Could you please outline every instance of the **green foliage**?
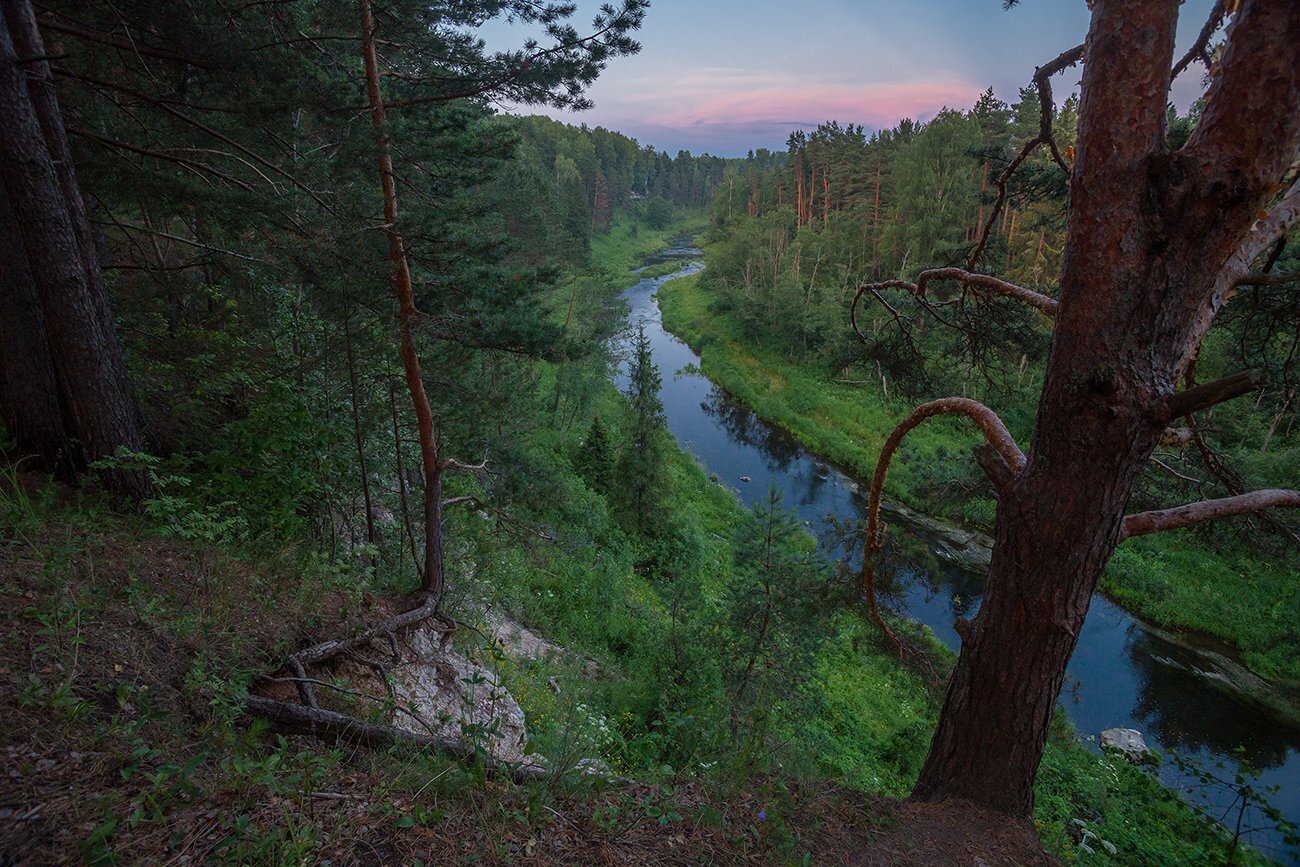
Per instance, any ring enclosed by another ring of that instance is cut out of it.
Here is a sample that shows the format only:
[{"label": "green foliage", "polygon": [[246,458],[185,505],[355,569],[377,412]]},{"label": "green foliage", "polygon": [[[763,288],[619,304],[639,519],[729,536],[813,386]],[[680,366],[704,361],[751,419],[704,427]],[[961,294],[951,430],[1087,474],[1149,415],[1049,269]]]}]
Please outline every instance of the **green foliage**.
[{"label": "green foliage", "polygon": [[668,448],[666,424],[659,394],[662,382],[660,373],[652,358],[648,337],[642,323],[632,342],[627,393],[630,413],[629,428],[618,466],[617,481],[622,507],[629,524],[642,534],[650,533],[659,520],[664,479],[663,467],[664,455]]},{"label": "green foliage", "polygon": [[828,614],[846,601],[835,594],[828,564],[818,555],[797,517],[781,506],[781,493],[772,487],[765,504],[755,507],[734,538],[735,568],[722,598],[727,610],[727,680],[730,697],[733,737],[744,726],[748,743],[761,749],[772,725],[795,714],[790,709],[808,694],[814,659],[828,632]]},{"label": "green foliage", "polygon": [[614,479],[615,462],[613,448],[599,415],[595,415],[580,448],[575,456],[574,463],[575,469],[594,491],[607,497],[612,494]]}]

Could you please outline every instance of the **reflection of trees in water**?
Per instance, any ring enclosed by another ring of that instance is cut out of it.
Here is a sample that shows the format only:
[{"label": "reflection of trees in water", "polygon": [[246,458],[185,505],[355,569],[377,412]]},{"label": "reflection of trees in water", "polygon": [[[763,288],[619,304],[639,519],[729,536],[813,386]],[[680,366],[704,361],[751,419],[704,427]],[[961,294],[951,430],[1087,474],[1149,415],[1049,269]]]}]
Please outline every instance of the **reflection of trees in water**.
[{"label": "reflection of trees in water", "polygon": [[1242,757],[1252,767],[1268,770],[1285,763],[1288,751],[1296,745],[1296,733],[1279,724],[1266,712],[1214,689],[1187,667],[1196,660],[1187,650],[1171,644],[1139,628],[1126,648],[1140,685],[1133,715],[1148,726],[1165,748],[1192,751],[1208,750],[1230,755],[1239,747],[1245,748]]},{"label": "reflection of trees in water", "polygon": [[959,568],[935,555],[925,541],[902,526],[895,524],[889,526],[876,580],[881,593],[896,607],[900,605],[909,585],[922,587],[930,597],[946,597],[954,621],[959,618],[970,619],[977,613],[984,588],[984,576]]},{"label": "reflection of trees in water", "polygon": [[[715,386],[701,405],[701,409],[721,426],[733,440],[757,449],[768,461],[774,470],[787,472],[793,462],[803,456],[803,449],[789,437],[764,423],[749,409]],[[800,501],[805,504],[809,501],[801,494]]]}]

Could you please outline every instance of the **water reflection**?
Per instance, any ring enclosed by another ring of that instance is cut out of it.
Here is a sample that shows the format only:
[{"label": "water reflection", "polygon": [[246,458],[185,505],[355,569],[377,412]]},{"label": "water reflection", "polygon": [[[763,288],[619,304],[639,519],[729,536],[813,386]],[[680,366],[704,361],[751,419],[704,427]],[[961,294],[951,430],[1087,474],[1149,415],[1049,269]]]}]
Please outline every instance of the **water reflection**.
[{"label": "water reflection", "polygon": [[[767,458],[770,468],[776,471],[787,472],[802,453],[802,448],[790,437],[779,429],[762,422],[748,407],[733,398],[720,388],[714,386],[705,400],[701,402],[700,408],[726,431],[730,438],[739,443],[755,448]],[[816,496],[812,494],[804,498],[809,499]]]}]

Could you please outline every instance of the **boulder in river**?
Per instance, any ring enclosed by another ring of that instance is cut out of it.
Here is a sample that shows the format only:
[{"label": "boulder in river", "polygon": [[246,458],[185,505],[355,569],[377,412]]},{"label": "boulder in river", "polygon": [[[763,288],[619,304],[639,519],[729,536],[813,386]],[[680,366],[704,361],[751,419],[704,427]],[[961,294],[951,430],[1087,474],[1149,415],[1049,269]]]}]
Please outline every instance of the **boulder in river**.
[{"label": "boulder in river", "polygon": [[1140,763],[1146,760],[1151,753],[1147,746],[1141,733],[1135,729],[1123,728],[1111,728],[1101,732],[1099,740],[1102,749],[1108,751],[1119,753],[1131,762]]}]

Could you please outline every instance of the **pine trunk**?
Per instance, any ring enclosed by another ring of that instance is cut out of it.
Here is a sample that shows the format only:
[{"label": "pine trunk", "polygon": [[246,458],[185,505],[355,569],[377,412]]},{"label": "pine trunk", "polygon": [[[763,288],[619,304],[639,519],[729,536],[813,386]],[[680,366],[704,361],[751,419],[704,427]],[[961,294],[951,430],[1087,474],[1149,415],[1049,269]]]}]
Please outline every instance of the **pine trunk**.
[{"label": "pine trunk", "polygon": [[985,597],[954,670],[931,749],[912,797],[921,800],[964,798],[1019,816],[1031,814],[1034,780],[1060,687],[1099,576],[1119,541],[1130,493],[1169,420],[1164,405],[1212,319],[1226,274],[1250,245],[1251,228],[1300,141],[1300,120],[1290,108],[1300,96],[1293,46],[1300,43],[1300,10],[1294,4],[1249,2],[1234,17],[1223,73],[1212,86],[1198,131],[1183,149],[1172,153],[1165,148],[1163,122],[1179,0],[1095,3],[1083,81],[1078,154],[1071,181],[1071,206],[1053,343],[1026,468],[998,504],[993,555]]},{"label": "pine trunk", "polygon": [[[91,461],[113,456],[119,447],[138,452],[146,448],[139,411],[129,386],[123,350],[115,334],[98,266],[85,260],[90,232],[83,209],[69,204],[69,191],[78,199],[71,164],[54,156],[68,153],[66,138],[57,140],[51,150],[45,136],[62,136],[62,125],[42,127],[28,88],[26,62],[19,59],[11,33],[20,30],[23,3],[5,2],[6,27],[0,29],[0,118],[0,174],[11,202],[45,324],[50,353],[73,435],[81,441]],[[137,501],[150,495],[153,487],[144,472],[103,469],[99,475],[108,490]]]}]

